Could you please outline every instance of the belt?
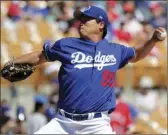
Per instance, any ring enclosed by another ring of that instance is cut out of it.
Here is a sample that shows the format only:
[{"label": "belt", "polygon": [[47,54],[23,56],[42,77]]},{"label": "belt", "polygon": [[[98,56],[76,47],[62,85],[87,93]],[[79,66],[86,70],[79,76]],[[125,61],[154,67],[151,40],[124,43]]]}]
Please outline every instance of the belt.
[{"label": "belt", "polygon": [[73,120],[80,121],[87,120],[95,118],[99,118],[102,117],[102,113],[100,112],[93,113],[79,114],[74,114],[66,112],[62,109],[58,109],[58,113],[63,116],[69,118]]}]

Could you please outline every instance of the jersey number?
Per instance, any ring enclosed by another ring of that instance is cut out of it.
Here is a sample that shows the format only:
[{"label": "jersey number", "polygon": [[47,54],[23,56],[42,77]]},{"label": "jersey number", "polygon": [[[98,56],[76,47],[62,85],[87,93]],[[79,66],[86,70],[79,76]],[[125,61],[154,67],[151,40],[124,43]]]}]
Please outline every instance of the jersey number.
[{"label": "jersey number", "polygon": [[115,76],[115,72],[111,72],[108,70],[104,70],[102,74],[101,86],[102,85],[104,87],[111,87],[111,88],[116,86]]}]

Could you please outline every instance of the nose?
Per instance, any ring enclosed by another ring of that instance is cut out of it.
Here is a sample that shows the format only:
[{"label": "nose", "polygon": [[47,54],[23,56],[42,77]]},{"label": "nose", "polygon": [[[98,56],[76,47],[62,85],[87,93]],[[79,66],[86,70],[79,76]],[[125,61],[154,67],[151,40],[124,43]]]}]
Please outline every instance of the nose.
[{"label": "nose", "polygon": [[80,23],[80,27],[85,25],[84,24],[84,23]]}]

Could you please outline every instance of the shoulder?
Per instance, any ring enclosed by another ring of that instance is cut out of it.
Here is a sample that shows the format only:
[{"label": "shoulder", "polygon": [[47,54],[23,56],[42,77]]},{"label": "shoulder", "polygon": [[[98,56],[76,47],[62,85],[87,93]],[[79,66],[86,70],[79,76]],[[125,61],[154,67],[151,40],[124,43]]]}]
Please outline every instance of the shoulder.
[{"label": "shoulder", "polygon": [[63,43],[74,41],[78,40],[78,38],[72,37],[66,37],[59,40]]},{"label": "shoulder", "polygon": [[118,50],[121,50],[124,45],[118,43],[112,42],[108,42],[108,43],[110,47],[110,48]]},{"label": "shoulder", "polygon": [[117,48],[125,45],[123,45],[123,44],[115,42],[108,42],[110,46],[111,44],[112,46]]},{"label": "shoulder", "polygon": [[125,47],[131,47],[127,44],[119,43],[111,42],[113,43],[110,43],[116,47],[120,48]]},{"label": "shoulder", "polygon": [[70,37],[65,37],[67,38],[63,38],[61,39],[56,41],[55,43],[60,42],[58,43],[62,46],[63,44],[63,46],[68,45],[72,43],[73,43],[73,42],[78,40],[78,38]]}]

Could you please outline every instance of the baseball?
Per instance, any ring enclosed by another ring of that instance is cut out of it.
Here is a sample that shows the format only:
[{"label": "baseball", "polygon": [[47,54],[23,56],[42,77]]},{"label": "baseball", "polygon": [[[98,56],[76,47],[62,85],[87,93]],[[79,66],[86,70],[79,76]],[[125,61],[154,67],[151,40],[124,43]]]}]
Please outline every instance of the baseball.
[{"label": "baseball", "polygon": [[167,37],[167,34],[165,30],[163,31],[165,32],[158,32],[157,35],[158,39],[162,41],[163,40]]}]

